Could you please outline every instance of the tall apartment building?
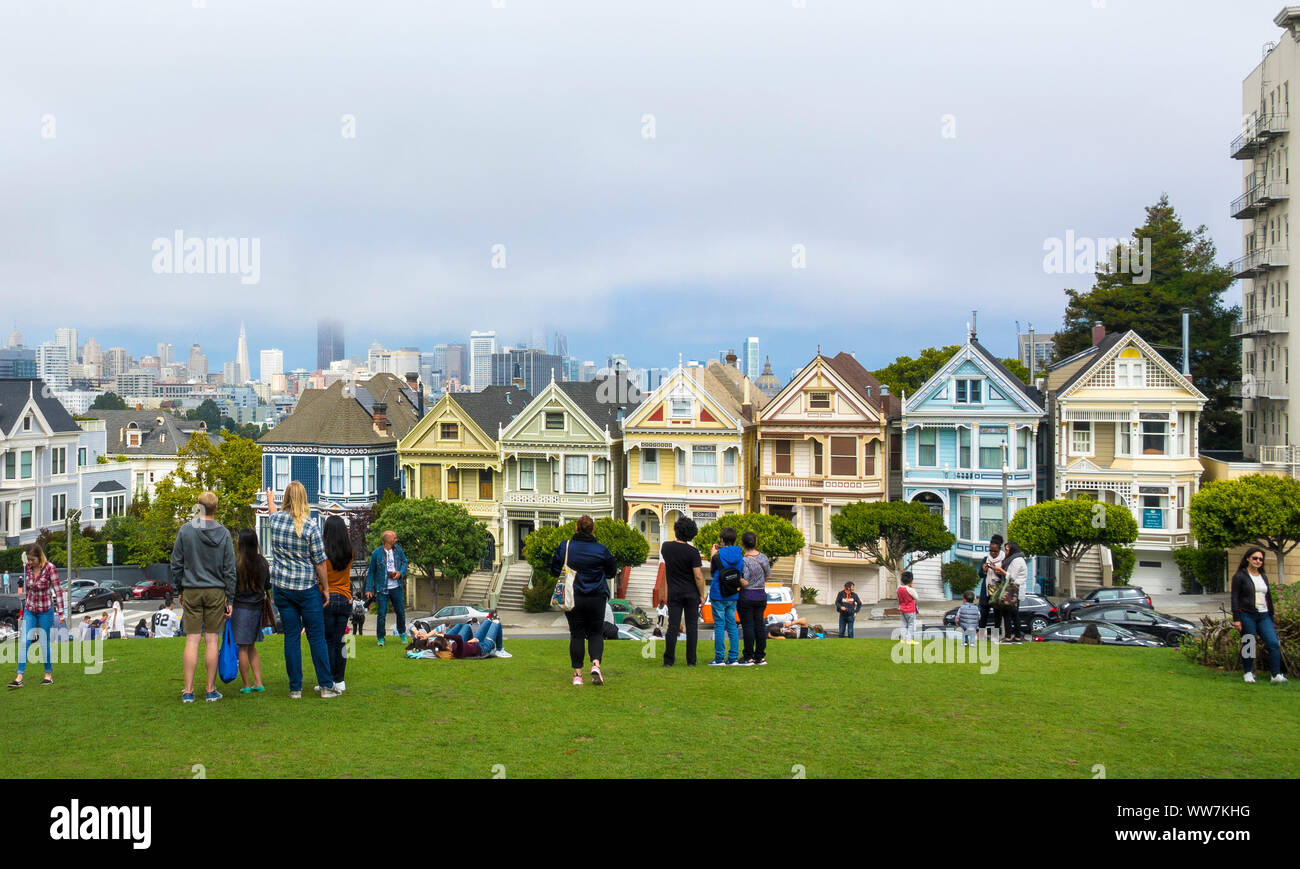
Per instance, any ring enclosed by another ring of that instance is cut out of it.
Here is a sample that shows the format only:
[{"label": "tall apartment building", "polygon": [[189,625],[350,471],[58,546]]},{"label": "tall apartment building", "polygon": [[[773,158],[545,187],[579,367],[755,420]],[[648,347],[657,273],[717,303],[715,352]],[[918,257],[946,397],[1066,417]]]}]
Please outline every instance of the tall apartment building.
[{"label": "tall apartment building", "polygon": [[318,321],[317,352],[317,370],[328,371],[332,361],[346,359],[343,325],[342,321],[334,319],[323,318]]},{"label": "tall apartment building", "polygon": [[752,380],[756,380],[760,376],[762,369],[762,360],[759,347],[759,338],[751,336],[745,340],[743,354],[743,370],[745,375]]},{"label": "tall apartment building", "polygon": [[1300,458],[1292,443],[1289,425],[1289,405],[1300,398],[1289,378],[1289,335],[1292,327],[1289,300],[1289,179],[1290,161],[1289,85],[1300,69],[1300,6],[1286,6],[1273,21],[1285,31],[1277,43],[1265,44],[1263,59],[1242,83],[1242,131],[1230,144],[1229,155],[1242,166],[1242,193],[1231,203],[1231,216],[1243,220],[1243,256],[1231,264],[1234,276],[1243,281],[1243,317],[1234,332],[1242,339],[1242,385],[1243,451],[1247,459],[1270,464],[1295,464]]},{"label": "tall apartment building", "polygon": [[496,331],[472,331],[470,335],[469,348],[469,380],[471,391],[478,392],[490,385],[492,381],[492,355],[497,352]]},{"label": "tall apartment building", "polygon": [[206,380],[209,370],[208,358],[202,351],[201,346],[195,342],[191,348],[188,359],[187,366],[191,379],[201,381]]},{"label": "tall apartment building", "polygon": [[65,389],[69,387],[69,364],[71,360],[66,346],[57,342],[44,342],[37,347],[36,356],[37,376],[53,388]]},{"label": "tall apartment building", "polygon": [[263,383],[270,385],[275,375],[282,375],[284,371],[283,364],[283,353],[281,349],[272,348],[259,351],[259,380]]},{"label": "tall apartment building", "polygon": [[175,348],[173,344],[169,342],[158,342],[156,345],[160,368],[174,365],[176,361]]},{"label": "tall apartment building", "polygon": [[1052,364],[1056,337],[1055,333],[1035,333],[1018,333],[1017,340],[1018,347],[1017,358],[1027,368],[1032,368],[1035,377],[1045,371]]},{"label": "tall apartment building", "polygon": [[75,328],[64,327],[55,329],[55,343],[60,345],[66,348],[68,357],[69,364],[73,364],[79,362],[78,330]]}]

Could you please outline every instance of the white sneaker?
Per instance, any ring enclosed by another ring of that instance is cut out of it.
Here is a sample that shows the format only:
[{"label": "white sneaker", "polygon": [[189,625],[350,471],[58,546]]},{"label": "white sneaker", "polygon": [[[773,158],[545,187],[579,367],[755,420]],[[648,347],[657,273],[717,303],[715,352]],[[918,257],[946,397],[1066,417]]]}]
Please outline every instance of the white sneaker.
[{"label": "white sneaker", "polygon": [[301,699],[302,695],[302,691],[290,691],[289,695],[290,699]]},{"label": "white sneaker", "polygon": [[320,685],[318,684],[319,685],[315,685],[313,690],[318,693],[322,690]]},{"label": "white sneaker", "polygon": [[342,680],[338,682],[334,683],[334,687],[337,692],[342,693],[345,691],[345,684]]},{"label": "white sneaker", "polygon": [[1277,684],[1285,683],[1288,681],[1284,675],[1279,674],[1272,677],[1270,681]]},{"label": "white sneaker", "polygon": [[333,687],[321,689],[321,699],[328,699],[341,696],[342,692]]},{"label": "white sneaker", "polygon": [[1245,683],[1255,683],[1256,679],[1253,672],[1246,672],[1243,678]]}]

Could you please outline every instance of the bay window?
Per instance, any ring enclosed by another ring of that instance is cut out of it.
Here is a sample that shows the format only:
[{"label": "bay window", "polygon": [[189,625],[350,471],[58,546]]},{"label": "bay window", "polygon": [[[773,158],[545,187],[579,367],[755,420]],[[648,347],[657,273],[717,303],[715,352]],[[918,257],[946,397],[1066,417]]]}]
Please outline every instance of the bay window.
[{"label": "bay window", "polygon": [[792,458],[791,441],[787,440],[778,440],[774,442],[774,472],[777,474],[788,474],[792,473]]},{"label": "bay window", "polygon": [[1091,455],[1093,451],[1093,443],[1092,422],[1073,421],[1071,427],[1070,454],[1075,455]]},{"label": "bay window", "polygon": [[447,500],[455,500],[459,499],[459,470],[453,467],[447,469]]},{"label": "bay window", "polygon": [[831,476],[857,476],[857,438],[849,436],[834,436],[830,438],[831,454]]},{"label": "bay window", "polygon": [[565,486],[564,491],[568,493],[588,493],[587,456],[565,456]]},{"label": "bay window", "polygon": [[738,449],[733,447],[723,451],[723,483],[729,485],[734,485],[737,481],[737,467]]},{"label": "bay window", "polygon": [[713,484],[717,483],[717,462],[715,445],[695,445],[692,449],[692,475],[690,480],[694,483]]},{"label": "bay window", "polygon": [[493,471],[489,469],[479,469],[479,500],[493,500]]},{"label": "bay window", "polygon": [[290,458],[287,456],[275,456],[273,459],[273,490],[277,493],[282,493],[290,481]]},{"label": "bay window", "polygon": [[609,463],[606,459],[598,458],[593,464],[593,490],[594,494],[606,494],[608,490],[608,485],[607,480]]},{"label": "bay window", "polygon": [[982,426],[979,430],[979,468],[984,469],[1002,469],[1002,446],[1006,437],[1006,427],[986,427]]},{"label": "bay window", "polygon": [[924,467],[937,467],[937,428],[919,428],[917,434],[917,465]]},{"label": "bay window", "polygon": [[1161,413],[1140,413],[1142,454],[1147,455],[1166,455],[1168,442],[1168,416]]},{"label": "bay window", "polygon": [[876,473],[876,441],[870,440],[865,443],[864,447],[863,464],[863,468],[862,472],[863,476],[874,476]]},{"label": "bay window", "polygon": [[812,451],[812,472],[814,476],[823,476],[823,457],[824,447],[821,441],[817,440],[811,441]]},{"label": "bay window", "polygon": [[1002,502],[1000,498],[995,499],[983,498],[979,500],[979,539],[986,541],[990,539],[993,534],[998,534],[1002,532]]},{"label": "bay window", "polygon": [[971,523],[972,515],[972,496],[963,495],[958,497],[958,535],[961,539],[968,540],[972,540],[972,527]]},{"label": "bay window", "polygon": [[820,506],[816,506],[811,509],[811,519],[812,523],[813,539],[815,543],[824,543],[824,508]]},{"label": "bay window", "polygon": [[329,494],[342,494],[344,491],[344,462],[342,458],[329,458]]},{"label": "bay window", "polygon": [[968,469],[973,467],[972,463],[971,444],[972,433],[970,428],[962,427],[957,428],[958,452],[958,456],[957,467]]},{"label": "bay window", "polygon": [[374,495],[377,491],[376,479],[377,475],[377,461],[376,457],[369,457],[367,460],[367,465],[368,487],[367,492]]},{"label": "bay window", "polygon": [[655,483],[659,482],[659,473],[658,452],[656,449],[642,448],[640,452],[640,479],[644,482],[651,482]]},{"label": "bay window", "polygon": [[1016,457],[1017,467],[1022,470],[1030,469],[1029,459],[1030,451],[1029,447],[1031,435],[1030,429],[1022,427],[1017,429],[1016,440]]},{"label": "bay window", "polygon": [[365,493],[365,458],[350,458],[350,485],[349,494],[354,495],[360,495]]}]

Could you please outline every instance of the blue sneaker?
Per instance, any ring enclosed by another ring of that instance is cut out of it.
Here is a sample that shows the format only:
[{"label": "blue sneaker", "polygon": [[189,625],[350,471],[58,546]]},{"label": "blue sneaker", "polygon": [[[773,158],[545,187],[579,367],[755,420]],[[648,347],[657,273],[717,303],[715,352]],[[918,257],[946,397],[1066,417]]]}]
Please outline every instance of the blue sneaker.
[{"label": "blue sneaker", "polygon": [[408,635],[404,633],[400,637],[402,643],[405,644],[409,643]]},{"label": "blue sneaker", "polygon": [[215,702],[221,700],[223,695],[219,691],[214,690],[205,694],[205,701],[210,702]]},{"label": "blue sneaker", "polygon": [[378,640],[377,644],[380,648],[384,646],[384,640],[381,636]]},{"label": "blue sneaker", "polygon": [[193,693],[182,693],[181,697],[182,703],[191,703],[195,702],[195,698]]},{"label": "blue sneaker", "polygon": [[708,666],[713,667],[720,667],[727,666],[725,662],[720,660],[716,660],[709,662]]}]

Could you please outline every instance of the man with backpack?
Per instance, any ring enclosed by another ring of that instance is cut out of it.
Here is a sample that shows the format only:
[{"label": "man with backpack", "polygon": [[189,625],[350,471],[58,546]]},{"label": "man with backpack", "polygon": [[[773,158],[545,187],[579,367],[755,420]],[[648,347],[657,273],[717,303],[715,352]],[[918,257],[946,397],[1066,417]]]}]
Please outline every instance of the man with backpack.
[{"label": "man with backpack", "polygon": [[[720,531],[720,544],[714,544],[711,560],[712,582],[710,589],[710,600],[714,623],[715,645],[715,658],[709,666],[739,666],[739,630],[736,616],[744,562],[742,548],[736,545],[737,533],[734,528],[726,527]],[[723,634],[730,643],[729,655]]]}]

